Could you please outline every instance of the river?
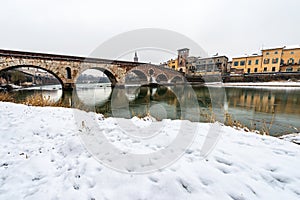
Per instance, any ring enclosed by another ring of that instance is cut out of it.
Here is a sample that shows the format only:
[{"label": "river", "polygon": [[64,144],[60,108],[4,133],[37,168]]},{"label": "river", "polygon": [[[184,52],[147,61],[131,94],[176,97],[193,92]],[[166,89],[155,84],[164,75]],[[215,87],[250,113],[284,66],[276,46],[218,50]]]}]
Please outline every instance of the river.
[{"label": "river", "polygon": [[[173,86],[152,88],[148,87],[128,86],[123,89],[117,88],[111,88],[109,84],[91,84],[89,85],[77,85],[76,94],[76,98],[82,108],[104,114],[104,116],[124,117],[129,118],[133,116],[144,116],[149,113],[153,116],[160,120],[165,118],[172,119],[196,119],[203,122],[209,122],[212,114],[218,121],[223,121],[226,112],[230,115],[233,120],[237,120],[249,127],[258,130],[265,128],[269,129],[271,135],[276,136],[297,132],[300,130],[300,87],[291,88],[281,87],[258,87],[254,88],[240,87],[233,87],[195,86],[191,87],[185,86]],[[27,97],[36,93],[41,93],[46,96],[57,102],[62,97],[63,93],[60,85],[53,85],[49,86],[35,87],[16,91],[13,92],[17,100],[22,101]],[[190,116],[199,115],[197,108],[200,112],[199,120]]]}]

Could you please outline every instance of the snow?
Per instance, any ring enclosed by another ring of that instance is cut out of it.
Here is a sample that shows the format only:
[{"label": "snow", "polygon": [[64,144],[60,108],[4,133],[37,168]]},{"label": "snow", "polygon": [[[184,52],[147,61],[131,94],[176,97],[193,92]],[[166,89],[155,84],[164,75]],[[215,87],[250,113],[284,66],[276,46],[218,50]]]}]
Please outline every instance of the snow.
[{"label": "snow", "polygon": [[294,49],[299,49],[300,47],[300,45],[289,45],[287,46],[286,46],[283,48],[289,50]]},{"label": "snow", "polygon": [[[212,124],[198,123],[197,136],[191,146],[186,150],[184,155],[172,164],[155,172],[139,174],[118,172],[100,163],[89,152],[79,136],[80,131],[75,122],[73,109],[43,107],[33,107],[17,104],[0,102],[0,141],[1,145],[0,154],[0,199],[123,199],[230,199],[287,199],[291,200],[300,198],[300,146],[288,141],[222,126],[220,132],[221,136],[211,153],[204,159],[201,155],[200,149],[207,132]],[[144,153],[156,151],[173,138],[180,120],[165,120],[155,123],[163,123],[168,127],[161,132],[160,140],[151,139],[154,143],[138,142],[123,133],[116,126],[115,118],[104,118],[101,114],[97,114],[97,120],[109,141],[118,147],[130,151],[140,151]],[[154,121],[150,116],[144,119],[134,118],[128,120],[143,127]],[[78,111],[85,115],[92,115],[82,111]]]},{"label": "snow", "polygon": [[284,135],[280,137],[279,138],[284,140],[292,142],[296,144],[300,145],[300,133],[294,133],[292,134]]}]

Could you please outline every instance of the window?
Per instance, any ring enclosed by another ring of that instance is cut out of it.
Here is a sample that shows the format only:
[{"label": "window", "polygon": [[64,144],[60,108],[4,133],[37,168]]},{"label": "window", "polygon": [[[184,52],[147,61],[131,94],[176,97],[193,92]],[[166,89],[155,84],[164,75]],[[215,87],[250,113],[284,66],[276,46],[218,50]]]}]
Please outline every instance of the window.
[{"label": "window", "polygon": [[259,61],[260,60],[256,59],[255,64],[256,65],[258,65]]},{"label": "window", "polygon": [[293,68],[292,67],[288,67],[287,69],[286,67],[286,72],[292,72],[293,70]]},{"label": "window", "polygon": [[240,62],[236,61],[234,62],[234,66],[238,66],[238,63]]},{"label": "window", "polygon": [[264,72],[268,71],[267,70],[267,67],[264,67]]},{"label": "window", "polygon": [[295,59],[291,58],[288,60],[288,64],[294,64],[294,60]]},{"label": "window", "polygon": [[264,64],[269,64],[269,59],[264,59]]},{"label": "window", "polygon": [[273,64],[278,63],[278,58],[274,59],[276,58],[273,58],[272,61]]},{"label": "window", "polygon": [[255,74],[258,70],[258,68],[255,68],[254,70]]},{"label": "window", "polygon": [[266,55],[269,55],[269,52],[266,52]]},{"label": "window", "polygon": [[272,67],[272,72],[275,72],[276,68],[277,67]]},{"label": "window", "polygon": [[293,50],[291,53],[292,54],[294,54]]},{"label": "window", "polygon": [[66,70],[67,75],[67,79],[71,79],[71,71],[70,67],[67,67]]},{"label": "window", "polygon": [[251,65],[252,61],[250,59],[248,62],[248,65]]},{"label": "window", "polygon": [[278,52],[276,50],[274,54],[278,54]]},{"label": "window", "polygon": [[245,61],[240,61],[240,66],[244,66],[245,65]]},{"label": "window", "polygon": [[251,70],[249,67],[247,71],[249,74]]}]

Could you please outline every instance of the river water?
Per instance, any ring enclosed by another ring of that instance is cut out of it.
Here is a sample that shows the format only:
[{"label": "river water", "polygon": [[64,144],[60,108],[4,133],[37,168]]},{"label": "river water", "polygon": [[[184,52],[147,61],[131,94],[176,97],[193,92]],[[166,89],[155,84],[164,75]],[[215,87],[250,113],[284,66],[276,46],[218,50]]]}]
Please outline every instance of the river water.
[{"label": "river water", "polygon": [[[249,127],[258,130],[265,128],[269,129],[271,135],[277,136],[297,132],[300,130],[300,87],[291,88],[281,87],[264,87],[255,88],[240,87],[194,86],[170,86],[166,87],[162,86],[156,88],[135,86],[127,86],[123,89],[117,88],[112,89],[109,84],[91,84],[89,85],[77,85],[76,93],[73,93],[73,100],[80,103],[77,107],[94,111],[109,116],[129,118],[135,116],[144,116],[148,114],[160,120],[165,118],[172,119],[189,119],[189,120],[206,122],[210,121],[211,116],[219,121],[223,122],[225,113],[229,114],[233,120],[237,120]],[[15,98],[20,101],[33,94],[40,93],[47,97],[49,96],[52,100],[57,101],[64,95],[59,85],[38,87],[30,88],[24,90],[14,91]]]}]

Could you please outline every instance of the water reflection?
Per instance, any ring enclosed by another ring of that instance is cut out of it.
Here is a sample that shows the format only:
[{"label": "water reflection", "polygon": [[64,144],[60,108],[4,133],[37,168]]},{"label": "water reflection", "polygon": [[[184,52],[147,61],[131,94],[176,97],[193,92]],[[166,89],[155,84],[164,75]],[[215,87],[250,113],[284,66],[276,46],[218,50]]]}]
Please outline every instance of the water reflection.
[{"label": "water reflection", "polygon": [[105,87],[107,86],[100,87],[94,86],[96,87],[77,87],[76,89],[76,93],[81,103],[82,103],[87,106],[103,106],[109,99],[112,91],[111,87]]},{"label": "water reflection", "polygon": [[[214,115],[219,116],[220,120],[224,119],[224,109],[230,113],[233,119],[238,120],[249,127],[255,128],[259,130],[264,126],[268,126],[272,135],[295,132],[300,129],[300,89],[294,89],[292,90],[283,88],[279,89],[247,88],[209,88],[200,86],[190,89],[184,86],[175,86],[165,87],[161,86],[157,88],[146,87],[128,86],[124,88],[112,88],[98,85],[91,87],[77,87],[76,94],[81,104],[87,106],[83,108],[102,113],[106,116],[124,117],[129,118],[135,116],[144,116],[150,114],[160,119],[164,118],[175,119],[188,119],[196,121],[208,121],[207,117],[213,109]],[[19,99],[24,99],[29,95],[39,92],[46,96],[50,96],[53,99],[58,100],[62,95],[62,90],[24,90],[15,92]],[[194,94],[196,98],[197,105],[190,104]],[[201,116],[199,117],[195,106],[201,109]],[[226,99],[219,95],[223,91],[226,95]],[[215,108],[211,109],[213,104]]]},{"label": "water reflection", "polygon": [[51,101],[58,102],[62,97],[62,93],[63,93],[61,89],[59,89],[58,85],[56,85],[52,87],[48,86],[44,87],[46,86],[28,88],[23,90],[20,90],[12,91],[12,93],[17,102],[21,102],[25,101],[27,97],[33,96],[37,94],[41,94],[45,99],[49,99]]},{"label": "water reflection", "polygon": [[229,97],[229,102],[228,100],[229,107],[242,108],[248,110],[253,110],[254,112],[271,113],[300,114],[300,108],[299,110],[300,100],[300,90],[292,89],[266,89],[232,88],[226,88],[227,97]]},{"label": "water reflection", "polygon": [[235,119],[237,119],[248,126],[255,128],[259,130],[264,126],[270,129],[271,134],[275,135],[296,132],[300,130],[300,90],[295,88],[295,89],[276,88],[272,89],[254,88],[226,88],[226,92],[228,100],[228,105],[229,113],[231,113]]}]

